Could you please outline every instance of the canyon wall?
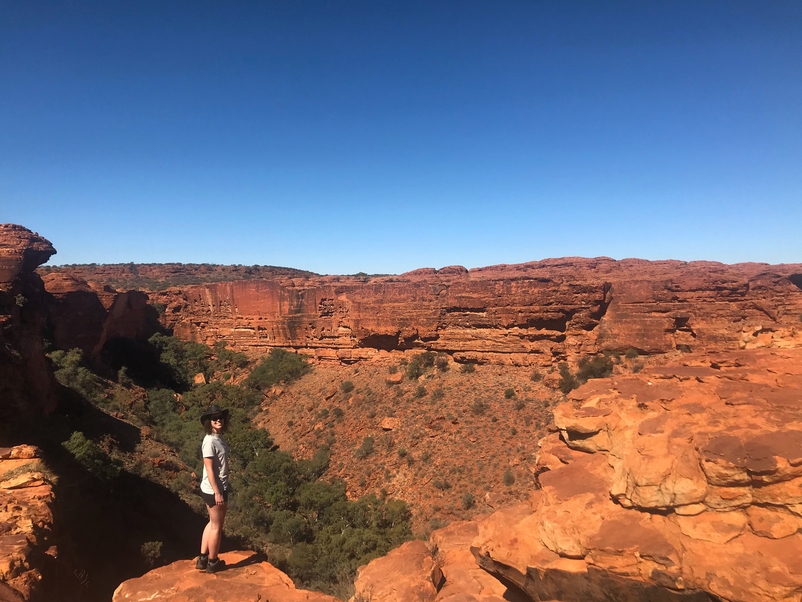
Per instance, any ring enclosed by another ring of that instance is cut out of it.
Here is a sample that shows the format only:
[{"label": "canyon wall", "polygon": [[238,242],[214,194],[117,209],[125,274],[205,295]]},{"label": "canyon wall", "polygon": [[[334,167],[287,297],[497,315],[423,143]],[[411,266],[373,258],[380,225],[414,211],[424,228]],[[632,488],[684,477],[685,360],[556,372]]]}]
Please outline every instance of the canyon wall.
[{"label": "canyon wall", "polygon": [[601,351],[624,351],[632,347],[642,353],[725,350],[763,346],[794,346],[801,343],[802,265],[732,264],[693,262],[567,258],[467,270],[460,267],[418,270],[398,276],[357,279],[352,277],[313,277],[215,283],[151,293],[151,300],[166,307],[161,321],[181,338],[210,344],[223,339],[233,348],[261,355],[274,346],[295,348],[323,360],[355,361],[372,357],[382,350],[423,349],[450,353],[458,361],[494,362],[521,365],[547,365]]}]

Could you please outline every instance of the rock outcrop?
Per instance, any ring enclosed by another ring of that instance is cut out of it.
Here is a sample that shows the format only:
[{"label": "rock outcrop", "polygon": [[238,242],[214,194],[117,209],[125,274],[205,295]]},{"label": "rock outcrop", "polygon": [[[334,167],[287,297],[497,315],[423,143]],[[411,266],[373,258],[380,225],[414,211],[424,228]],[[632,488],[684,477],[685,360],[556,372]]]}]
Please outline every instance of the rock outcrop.
[{"label": "rock outcrop", "polygon": [[42,575],[43,557],[56,555],[56,550],[50,541],[53,524],[52,504],[53,500],[52,488],[39,457],[39,449],[25,445],[11,448],[0,448],[0,600],[28,600],[39,592]]},{"label": "rock outcrop", "polygon": [[227,567],[219,573],[209,574],[196,570],[194,560],[182,560],[151,571],[141,577],[125,581],[114,591],[113,602],[141,602],[165,599],[174,602],[197,602],[201,600],[213,600],[217,602],[337,602],[337,598],[316,592],[296,589],[289,577],[251,552],[235,551],[219,555],[226,561]]},{"label": "rock outcrop", "polygon": [[54,346],[59,349],[80,348],[87,357],[95,356],[101,352],[105,343],[119,336],[143,341],[161,330],[156,309],[149,302],[148,295],[140,291],[118,292],[105,285],[93,287],[73,274],[58,271],[46,274],[43,279],[48,295],[48,323]]},{"label": "rock outcrop", "polygon": [[34,271],[38,265],[47,261],[56,251],[47,240],[21,226],[0,224],[0,422],[7,427],[10,422],[20,417],[35,415],[51,411],[56,405],[55,391],[56,383],[44,353],[42,333],[45,327],[47,316],[46,293],[41,279]]},{"label": "rock outcrop", "polygon": [[[514,506],[474,520],[474,527],[459,526],[433,533],[432,541],[447,552],[442,568],[444,588],[431,588],[432,578],[410,577],[429,592],[419,600],[444,600],[458,589],[461,600],[488,600],[497,595],[535,601],[692,600],[760,601],[799,600],[802,586],[802,350],[757,349],[715,354],[708,361],[653,369],[649,373],[589,381],[554,410],[555,432],[542,441],[536,469],[537,486],[529,505]],[[508,588],[500,594],[465,579],[466,562],[449,562],[446,532],[453,528],[470,533],[456,548],[462,555],[469,546],[479,565]],[[385,592],[380,580],[370,578],[372,565],[387,562],[388,556],[361,570],[357,591]],[[372,600],[401,600],[389,593]]]}]

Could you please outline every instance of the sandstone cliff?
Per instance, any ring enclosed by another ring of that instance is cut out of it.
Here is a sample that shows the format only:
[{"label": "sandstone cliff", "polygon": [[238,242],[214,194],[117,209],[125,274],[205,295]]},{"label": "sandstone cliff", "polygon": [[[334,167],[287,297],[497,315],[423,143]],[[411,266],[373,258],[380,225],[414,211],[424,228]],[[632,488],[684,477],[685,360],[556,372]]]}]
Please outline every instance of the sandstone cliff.
[{"label": "sandstone cliff", "polygon": [[643,353],[661,353],[676,350],[700,352],[758,346],[793,346],[802,342],[799,331],[802,308],[802,266],[754,264],[726,265],[709,262],[683,262],[570,258],[469,270],[459,269],[421,270],[396,277],[380,277],[363,281],[353,278],[326,277],[227,282],[175,289],[151,296],[166,307],[163,322],[182,338],[209,343],[225,339],[235,348],[262,354],[270,346],[294,347],[320,358],[353,361],[374,356],[379,350],[426,349],[451,353],[456,360],[541,365],[600,351],[636,349]]}]

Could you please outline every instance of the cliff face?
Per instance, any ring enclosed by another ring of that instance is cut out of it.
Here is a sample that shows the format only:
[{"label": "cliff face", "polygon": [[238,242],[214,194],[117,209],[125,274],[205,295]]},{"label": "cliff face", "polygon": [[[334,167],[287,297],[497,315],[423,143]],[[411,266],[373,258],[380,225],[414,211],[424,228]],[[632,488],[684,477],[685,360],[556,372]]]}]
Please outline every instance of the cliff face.
[{"label": "cliff face", "polygon": [[49,241],[21,226],[0,224],[0,420],[7,425],[11,419],[51,411],[56,405],[55,391],[56,383],[44,353],[42,334],[45,327],[47,316],[47,297],[41,278],[33,271],[56,252]]},{"label": "cliff face", "polygon": [[802,265],[724,264],[715,263],[571,258],[477,269],[419,270],[396,277],[377,277],[364,282],[353,278],[326,277],[219,283],[174,289],[151,296],[167,308],[162,320],[181,338],[208,343],[226,339],[234,348],[263,354],[271,346],[294,347],[321,359],[348,361],[370,358],[382,350],[427,349],[451,353],[456,360],[535,365],[544,365],[599,351],[636,349],[643,353],[728,350],[758,346],[793,346],[802,343],[799,330],[802,307]]}]

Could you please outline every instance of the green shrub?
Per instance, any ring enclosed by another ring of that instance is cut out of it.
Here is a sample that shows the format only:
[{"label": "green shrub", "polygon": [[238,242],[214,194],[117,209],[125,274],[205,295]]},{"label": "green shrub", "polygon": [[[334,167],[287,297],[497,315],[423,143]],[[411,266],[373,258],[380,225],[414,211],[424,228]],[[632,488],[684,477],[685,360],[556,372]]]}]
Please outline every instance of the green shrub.
[{"label": "green shrub", "polygon": [[580,360],[577,372],[577,379],[580,384],[584,384],[588,379],[605,378],[611,376],[613,372],[613,361],[608,355],[585,356]]},{"label": "green shrub", "polygon": [[475,364],[472,362],[467,362],[469,363],[465,363],[460,366],[460,372],[464,374],[468,374],[476,372],[475,371]]},{"label": "green shrub", "polygon": [[539,370],[535,369],[534,369],[530,375],[530,380],[533,382],[538,382],[542,380],[543,376],[543,375]]},{"label": "green shrub", "polygon": [[398,367],[395,365],[390,365],[388,369],[388,373],[391,374],[396,374],[398,371]]},{"label": "green shrub", "polygon": [[339,407],[335,407],[334,409],[333,407],[332,413],[336,420],[340,420],[343,418],[344,414],[343,410]]},{"label": "green shrub", "polygon": [[580,385],[576,378],[571,372],[567,364],[565,363],[560,363],[558,367],[561,378],[558,385],[561,392],[566,394]]},{"label": "green shrub", "polygon": [[359,459],[363,459],[367,457],[373,453],[374,449],[374,438],[371,436],[365,436],[359,448],[355,451],[354,455]]},{"label": "green shrub", "polygon": [[397,451],[398,456],[401,458],[402,458],[406,457],[408,453],[406,449],[404,448],[399,448]]},{"label": "green shrub", "polygon": [[489,407],[489,404],[485,401],[480,399],[476,399],[471,406],[471,411],[476,415],[481,415],[485,413]]},{"label": "green shrub", "polygon": [[426,396],[427,395],[427,391],[425,387],[423,385],[419,385],[416,389],[414,395],[415,398],[421,398]]},{"label": "green shrub", "polygon": [[345,394],[347,394],[354,390],[355,386],[353,382],[348,380],[343,382],[342,382],[340,386],[341,391]]},{"label": "green shrub", "polygon": [[436,388],[432,393],[431,397],[432,401],[437,401],[443,399],[443,398],[445,394],[444,390],[441,388]]},{"label": "green shrub", "polygon": [[435,479],[432,483],[434,487],[438,489],[443,491],[451,488],[452,486],[447,480],[443,479]]},{"label": "green shrub", "polygon": [[426,351],[415,356],[408,363],[406,370],[406,375],[408,379],[413,380],[417,379],[428,369],[433,367],[434,365],[436,354],[430,351]]},{"label": "green shrub", "polygon": [[95,476],[103,480],[108,480],[112,479],[120,474],[120,467],[113,463],[105,451],[104,451],[92,441],[86,438],[83,433],[77,431],[72,433],[69,439],[61,444],[85,469]]},{"label": "green shrub", "polygon": [[507,468],[503,475],[502,481],[505,486],[512,486],[515,482],[515,477],[512,472],[510,468]]},{"label": "green shrub", "polygon": [[77,392],[89,400],[98,400],[104,388],[102,382],[96,375],[83,365],[83,355],[80,349],[76,348],[68,351],[59,350],[52,352],[49,356],[54,366],[54,374],[59,383]]},{"label": "green shrub", "polygon": [[638,357],[639,353],[637,349],[633,348],[628,348],[625,353],[625,358],[630,359],[634,359]]},{"label": "green shrub", "polygon": [[521,410],[526,406],[526,401],[522,399],[517,399],[515,402],[514,407],[515,409],[520,411]]},{"label": "green shrub", "polygon": [[461,503],[463,510],[468,510],[472,508],[475,504],[473,493],[467,492],[462,496]]},{"label": "green shrub", "polygon": [[140,551],[142,557],[150,568],[154,567],[161,561],[163,542],[159,541],[150,541],[142,544]]},{"label": "green shrub", "polygon": [[438,354],[435,360],[435,366],[439,371],[444,372],[449,369],[449,362],[447,354]]},{"label": "green shrub", "polygon": [[245,382],[246,386],[259,390],[268,389],[277,384],[287,384],[300,378],[311,371],[311,367],[307,362],[306,356],[289,352],[279,348],[274,348],[260,363],[248,377]]},{"label": "green shrub", "polygon": [[[203,373],[208,380],[211,376],[210,363],[212,350],[204,344],[183,341],[173,336],[168,336],[157,333],[148,340],[149,344],[158,351],[159,362],[168,368],[177,383],[186,387],[192,384],[194,376],[199,373]],[[112,355],[119,357],[118,361],[126,363],[133,372],[141,376],[145,367],[135,366],[135,359],[141,353],[136,342],[120,340],[109,343],[115,343],[116,347],[109,345]]]},{"label": "green shrub", "polygon": [[505,389],[504,394],[505,399],[512,399],[516,394],[514,389],[512,388],[509,388]]}]

